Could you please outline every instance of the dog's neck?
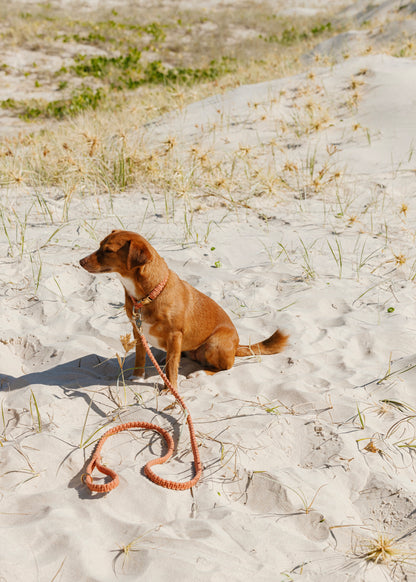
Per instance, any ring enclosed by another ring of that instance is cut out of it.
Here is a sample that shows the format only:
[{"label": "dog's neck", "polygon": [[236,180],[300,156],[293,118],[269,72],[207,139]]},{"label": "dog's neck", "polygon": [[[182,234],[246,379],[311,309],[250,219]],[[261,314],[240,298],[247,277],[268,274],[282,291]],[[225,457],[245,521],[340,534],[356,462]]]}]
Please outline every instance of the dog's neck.
[{"label": "dog's neck", "polygon": [[145,299],[145,304],[149,303],[159,295],[163,290],[167,282],[169,276],[169,272],[167,272],[165,278],[157,282],[157,284],[149,286],[148,285],[144,286],[140,285],[133,277],[123,276],[117,272],[118,277],[122,283],[128,295],[132,298],[133,302],[139,303]]},{"label": "dog's neck", "polygon": [[116,273],[117,276],[122,283],[127,293],[131,296],[136,297],[137,294],[136,285],[135,281],[130,277],[125,277],[118,273]]}]

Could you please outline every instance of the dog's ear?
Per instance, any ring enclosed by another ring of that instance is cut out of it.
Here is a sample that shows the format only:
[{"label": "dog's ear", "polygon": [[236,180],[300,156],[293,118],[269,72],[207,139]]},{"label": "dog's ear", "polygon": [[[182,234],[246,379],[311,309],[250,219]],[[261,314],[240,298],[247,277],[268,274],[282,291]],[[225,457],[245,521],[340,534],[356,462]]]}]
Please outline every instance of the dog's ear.
[{"label": "dog's ear", "polygon": [[137,242],[131,241],[130,244],[127,259],[127,269],[130,270],[143,265],[150,259],[151,255],[150,251],[146,246],[142,244],[138,244]]}]

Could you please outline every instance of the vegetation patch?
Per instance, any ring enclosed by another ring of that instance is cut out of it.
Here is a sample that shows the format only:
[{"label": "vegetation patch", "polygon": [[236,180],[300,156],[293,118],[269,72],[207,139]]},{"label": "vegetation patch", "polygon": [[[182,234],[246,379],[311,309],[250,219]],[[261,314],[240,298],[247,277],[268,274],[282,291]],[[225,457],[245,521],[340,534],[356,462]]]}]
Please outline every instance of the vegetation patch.
[{"label": "vegetation patch", "polygon": [[327,23],[318,24],[309,30],[300,30],[293,26],[289,28],[285,28],[281,34],[273,34],[267,37],[259,36],[266,41],[272,43],[276,43],[287,46],[316,37],[332,30],[332,26],[331,22],[325,22]]},{"label": "vegetation patch", "polygon": [[[162,43],[166,38],[166,31],[167,25],[163,25],[157,22],[152,22],[144,26],[129,23],[117,22],[114,20],[106,20],[99,22],[94,26],[95,30],[87,31],[91,28],[91,22],[81,22],[75,21],[71,23],[71,27],[78,27],[88,30],[85,32],[67,33],[56,35],[55,39],[68,43],[74,42],[82,44],[87,44],[95,46],[102,46],[108,43],[117,44],[123,44],[127,37],[131,42],[140,39],[144,36],[150,36],[150,41],[156,43]],[[147,45],[147,49],[151,48]]]},{"label": "vegetation patch", "polygon": [[70,97],[66,99],[61,99],[48,102],[43,101],[32,100],[28,102],[24,101],[17,101],[13,99],[8,99],[1,102],[2,109],[11,109],[16,111],[21,119],[28,120],[36,119],[40,117],[60,119],[74,116],[87,109],[96,109],[106,96],[106,92],[99,88],[95,90],[87,86],[83,86],[81,89],[74,91]]},{"label": "vegetation patch", "polygon": [[[109,57],[100,55],[91,57],[81,54],[75,56],[75,65],[70,68],[76,75],[84,77],[91,76],[98,78],[103,78],[107,76],[113,68],[124,71],[133,71],[142,70],[141,57],[141,51],[134,47],[130,47],[125,54],[115,57]],[[66,68],[61,72],[67,72]]]},{"label": "vegetation patch", "polygon": [[[195,67],[167,66],[160,60],[144,63],[141,59],[142,53],[134,47],[129,47],[126,53],[116,57],[98,56],[88,57],[84,55],[76,55],[75,64],[70,69],[78,76],[85,77],[90,76],[109,82],[111,88],[122,89],[135,89],[144,84],[191,84],[206,80],[213,80],[234,70],[236,60],[228,57],[222,57],[219,61],[213,60],[205,67]],[[67,72],[67,68],[60,71]]]}]

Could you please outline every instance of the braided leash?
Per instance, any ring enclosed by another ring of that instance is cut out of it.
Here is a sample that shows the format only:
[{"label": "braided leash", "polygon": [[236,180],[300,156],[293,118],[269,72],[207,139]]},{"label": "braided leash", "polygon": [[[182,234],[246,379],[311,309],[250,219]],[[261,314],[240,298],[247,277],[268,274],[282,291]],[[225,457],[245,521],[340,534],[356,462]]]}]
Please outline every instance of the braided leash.
[{"label": "braided leash", "polygon": [[[165,384],[182,408],[186,415],[194,461],[195,475],[192,479],[185,482],[179,482],[163,479],[150,468],[155,465],[162,464],[169,460],[174,450],[174,442],[171,434],[164,429],[157,425],[145,422],[130,422],[119,425],[108,430],[100,439],[94,451],[85,473],[84,481],[90,490],[94,492],[107,493],[118,486],[119,480],[117,473],[101,464],[101,450],[107,438],[119,432],[136,428],[156,431],[164,437],[169,451],[163,456],[149,461],[144,468],[145,475],[154,483],[163,487],[174,490],[186,490],[195,486],[201,477],[202,467],[193,423],[187,407],[184,401],[162,370],[153,355],[141,328],[140,303],[135,302],[132,322],[148,355]],[[111,481],[104,484],[95,484],[91,473],[95,469],[110,477]],[[158,293],[160,293],[167,279],[158,286]]]}]

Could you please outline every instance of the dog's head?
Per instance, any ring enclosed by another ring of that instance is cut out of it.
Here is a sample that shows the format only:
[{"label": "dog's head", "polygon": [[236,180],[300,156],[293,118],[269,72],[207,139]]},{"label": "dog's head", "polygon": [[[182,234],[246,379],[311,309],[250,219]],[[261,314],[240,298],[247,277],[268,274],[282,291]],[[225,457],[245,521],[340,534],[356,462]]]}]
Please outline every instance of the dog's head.
[{"label": "dog's head", "polygon": [[101,241],[99,249],[93,253],[80,260],[80,265],[90,273],[108,273],[113,272],[118,273],[123,276],[132,276],[136,270],[146,264],[151,260],[154,249],[143,237],[130,231],[114,230],[108,236]]}]

